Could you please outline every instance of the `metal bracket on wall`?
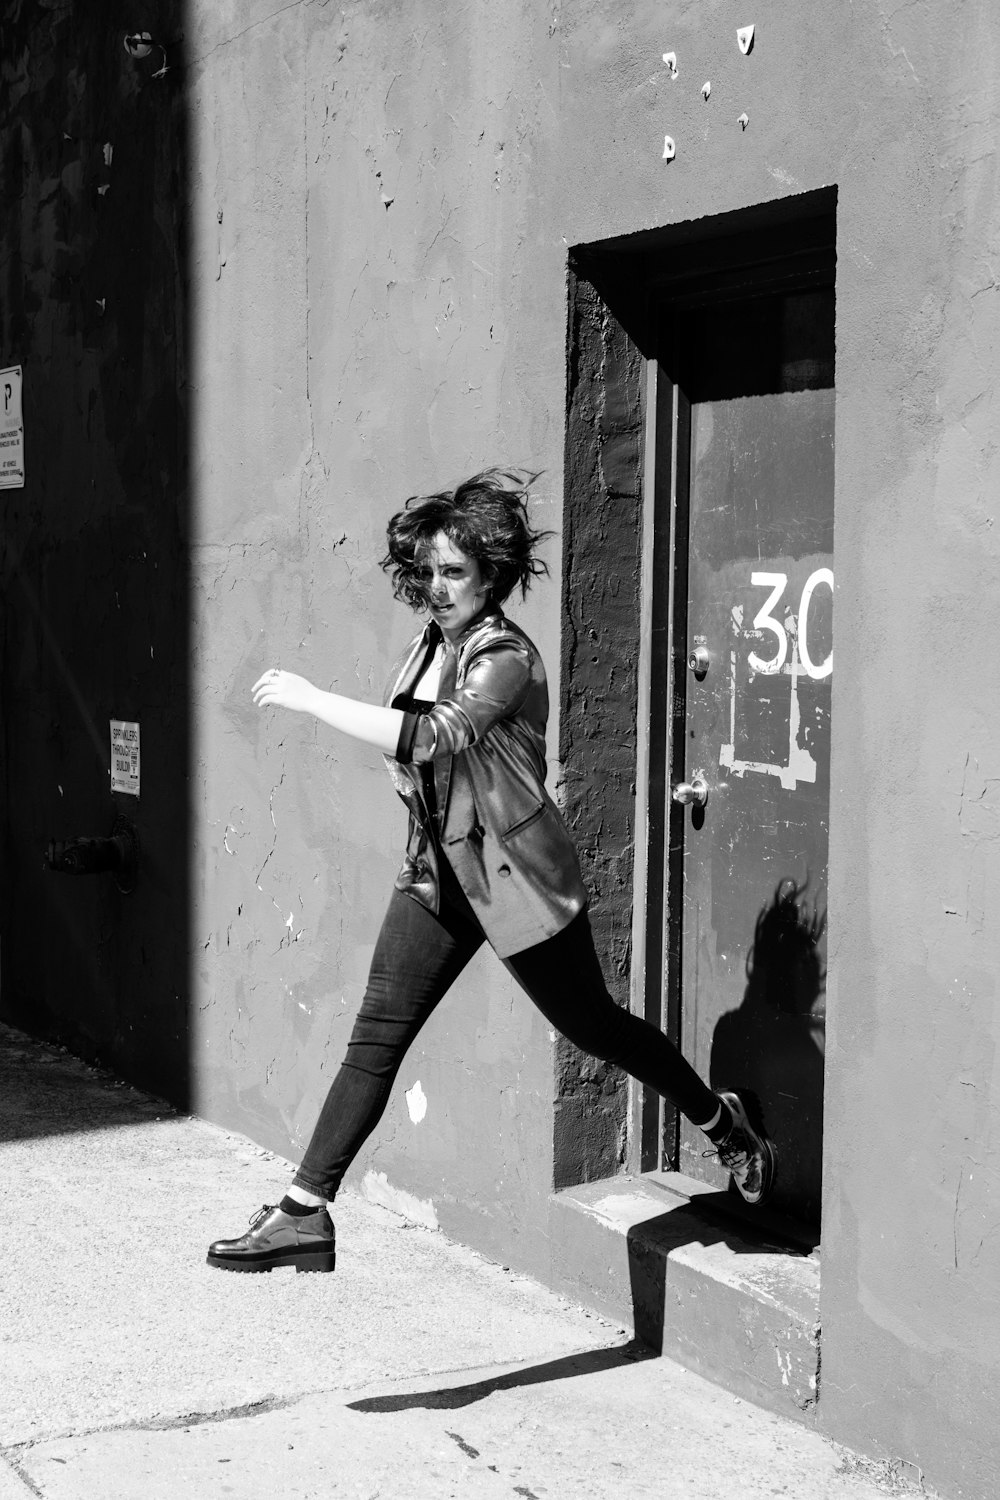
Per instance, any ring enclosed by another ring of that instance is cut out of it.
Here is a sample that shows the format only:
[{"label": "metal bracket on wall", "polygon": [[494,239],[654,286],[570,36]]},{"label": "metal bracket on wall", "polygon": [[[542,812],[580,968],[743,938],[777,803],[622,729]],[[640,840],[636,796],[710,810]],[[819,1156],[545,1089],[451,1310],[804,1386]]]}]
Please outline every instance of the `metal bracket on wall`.
[{"label": "metal bracket on wall", "polygon": [[46,866],[50,871],[80,875],[110,872],[122,894],[131,893],[135,888],[138,870],[139,841],[137,831],[127,818],[119,815],[115,820],[111,836],[103,838],[80,837],[66,841],[50,840],[46,852]]}]

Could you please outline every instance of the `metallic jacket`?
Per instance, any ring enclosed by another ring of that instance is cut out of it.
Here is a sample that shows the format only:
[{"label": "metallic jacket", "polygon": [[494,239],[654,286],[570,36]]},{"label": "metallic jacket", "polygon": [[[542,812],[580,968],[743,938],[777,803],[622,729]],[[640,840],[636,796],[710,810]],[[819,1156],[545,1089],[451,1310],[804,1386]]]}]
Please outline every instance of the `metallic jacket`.
[{"label": "metallic jacket", "polygon": [[[496,611],[476,621],[446,650],[436,706],[426,714],[406,713],[395,757],[385,756],[391,779],[410,813],[407,852],[395,886],[435,913],[439,907],[438,846],[444,851],[492,947],[502,959],[555,935],[586,905],[588,899],[574,847],[557,808],[544,789],[548,690],[538,650],[519,628]],[[390,676],[384,703],[395,707],[412,692],[443,636],[432,622],[410,644]],[[431,764],[437,812],[429,813],[419,765]]]}]

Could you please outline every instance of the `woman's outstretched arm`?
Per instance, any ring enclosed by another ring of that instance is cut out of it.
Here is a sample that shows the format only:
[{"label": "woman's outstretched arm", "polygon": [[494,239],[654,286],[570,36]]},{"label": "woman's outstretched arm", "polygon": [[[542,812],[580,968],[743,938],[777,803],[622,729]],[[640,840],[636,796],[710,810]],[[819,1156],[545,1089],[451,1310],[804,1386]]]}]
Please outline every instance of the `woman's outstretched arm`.
[{"label": "woman's outstretched arm", "polygon": [[322,691],[301,676],[275,668],[264,673],[251,689],[257,707],[281,707],[298,712],[310,713],[319,720],[352,737],[369,743],[385,754],[395,756],[404,719],[403,711],[367,703],[338,694]]}]

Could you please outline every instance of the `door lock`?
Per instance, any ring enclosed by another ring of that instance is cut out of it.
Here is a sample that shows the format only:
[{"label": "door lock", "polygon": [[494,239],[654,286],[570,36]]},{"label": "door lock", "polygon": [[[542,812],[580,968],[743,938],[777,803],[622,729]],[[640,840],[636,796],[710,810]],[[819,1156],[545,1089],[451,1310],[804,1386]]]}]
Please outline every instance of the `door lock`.
[{"label": "door lock", "polygon": [[704,678],[708,671],[711,663],[711,654],[706,646],[700,644],[695,646],[688,652],[687,665],[690,671],[700,680]]},{"label": "door lock", "polygon": [[673,786],[671,795],[673,801],[683,805],[691,805],[703,808],[707,803],[709,788],[702,773],[695,771],[691,782],[679,782]]}]

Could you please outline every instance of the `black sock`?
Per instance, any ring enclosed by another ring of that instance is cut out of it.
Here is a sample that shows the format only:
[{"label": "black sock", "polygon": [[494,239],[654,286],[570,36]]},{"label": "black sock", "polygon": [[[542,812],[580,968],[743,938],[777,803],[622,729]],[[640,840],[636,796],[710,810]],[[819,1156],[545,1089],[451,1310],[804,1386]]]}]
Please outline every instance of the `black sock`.
[{"label": "black sock", "polygon": [[285,1195],[278,1206],[281,1211],[293,1217],[304,1217],[318,1212],[322,1205],[306,1205],[299,1202],[288,1195]]},{"label": "black sock", "polygon": [[720,1099],[721,1114],[719,1120],[710,1130],[704,1132],[714,1144],[720,1144],[732,1130],[734,1123],[733,1117],[725,1101]]}]

